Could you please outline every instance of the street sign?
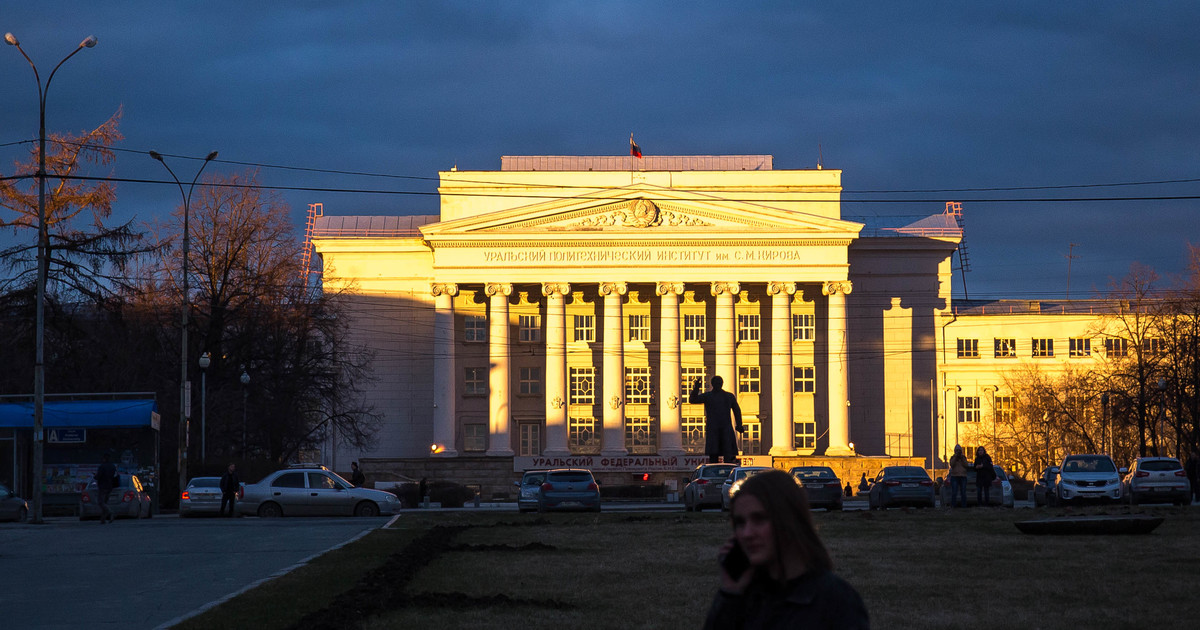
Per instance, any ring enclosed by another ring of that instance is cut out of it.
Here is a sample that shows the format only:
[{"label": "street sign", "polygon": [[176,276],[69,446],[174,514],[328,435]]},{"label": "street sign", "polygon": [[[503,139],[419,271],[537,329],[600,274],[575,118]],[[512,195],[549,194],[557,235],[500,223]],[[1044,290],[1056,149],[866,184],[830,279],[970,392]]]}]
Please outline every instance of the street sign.
[{"label": "street sign", "polygon": [[78,428],[58,428],[56,429],[48,429],[48,443],[53,444],[86,443],[86,429]]}]

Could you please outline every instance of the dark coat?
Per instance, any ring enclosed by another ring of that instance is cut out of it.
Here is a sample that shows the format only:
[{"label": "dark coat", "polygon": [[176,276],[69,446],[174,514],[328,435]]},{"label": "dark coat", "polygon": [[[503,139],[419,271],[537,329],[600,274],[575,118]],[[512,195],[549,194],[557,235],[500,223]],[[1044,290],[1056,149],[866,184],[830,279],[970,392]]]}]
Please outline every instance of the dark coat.
[{"label": "dark coat", "polygon": [[869,628],[869,617],[862,599],[853,587],[829,570],[813,574],[805,574],[785,584],[781,584],[756,576],[742,595],[734,595],[719,591],[715,597],[704,626],[705,630],[719,630],[736,629],[742,630],[802,628],[807,629],[834,629],[857,630]]},{"label": "dark coat", "polygon": [[103,492],[110,492],[116,484],[117,471],[115,465],[106,461],[101,464],[94,475],[98,491]]},{"label": "dark coat", "polygon": [[743,431],[741,411],[735,395],[722,389],[713,389],[708,392],[701,393],[699,380],[694,385],[689,397],[689,404],[703,404],[705,409],[706,454],[712,456],[724,456],[726,461],[731,461],[737,457],[738,450],[737,439],[729,420],[732,413],[737,431]]},{"label": "dark coat", "polygon": [[974,467],[977,472],[976,485],[989,484],[996,478],[996,475],[990,455],[985,453],[982,455],[977,455],[974,461]]},{"label": "dark coat", "polygon": [[362,487],[365,485],[366,481],[365,475],[360,468],[355,468],[351,476],[351,483],[356,487]]},{"label": "dark coat", "polygon": [[222,477],[220,483],[220,488],[224,494],[235,494],[239,490],[240,484],[240,480],[236,472],[227,472]]}]

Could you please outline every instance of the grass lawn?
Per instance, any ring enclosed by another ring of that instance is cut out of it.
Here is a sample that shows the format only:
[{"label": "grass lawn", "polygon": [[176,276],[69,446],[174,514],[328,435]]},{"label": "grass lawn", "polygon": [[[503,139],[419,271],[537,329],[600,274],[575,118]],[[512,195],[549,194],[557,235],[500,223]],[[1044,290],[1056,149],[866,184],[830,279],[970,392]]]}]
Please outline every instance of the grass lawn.
[{"label": "grass lawn", "polygon": [[[289,575],[266,584],[178,627],[188,628],[445,628],[595,629],[604,628],[700,628],[717,583],[715,551],[730,531],[726,516],[719,513],[589,514],[520,515],[512,513],[423,511],[403,514],[392,530],[376,532]],[[1200,508],[1142,508],[1167,519],[1153,534],[1140,536],[1033,537],[1018,533],[1013,521],[1062,515],[1065,510],[892,510],[885,512],[816,513],[817,522],[835,560],[836,570],[861,592],[876,628],[979,628],[985,630],[1055,628],[1193,628],[1200,614],[1197,579],[1200,574]],[[1127,508],[1096,508],[1072,513],[1127,513]]]}]

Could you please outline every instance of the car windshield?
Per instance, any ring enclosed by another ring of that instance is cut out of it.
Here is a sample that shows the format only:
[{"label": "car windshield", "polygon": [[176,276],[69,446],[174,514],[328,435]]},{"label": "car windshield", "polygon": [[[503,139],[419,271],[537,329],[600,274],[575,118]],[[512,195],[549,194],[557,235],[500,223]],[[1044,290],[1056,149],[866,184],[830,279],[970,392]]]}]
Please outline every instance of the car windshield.
[{"label": "car windshield", "polygon": [[916,466],[897,466],[887,468],[883,471],[886,477],[921,477],[928,478],[924,469]]},{"label": "car windshield", "polygon": [[219,487],[220,478],[211,477],[209,478],[198,478],[194,479],[189,482],[189,487]]},{"label": "car windshield", "polygon": [[547,474],[547,482],[558,483],[571,482],[576,483],[589,482],[593,481],[592,475],[586,471],[563,471],[559,472],[551,472]]},{"label": "car windshield", "polygon": [[1150,471],[1171,471],[1180,470],[1183,466],[1176,460],[1150,460],[1139,463],[1139,470]]},{"label": "car windshield", "polygon": [[1005,472],[1002,467],[997,465],[998,466],[994,466],[994,471],[997,479],[1002,481],[1006,481],[1007,477]]},{"label": "car windshield", "polygon": [[769,469],[757,468],[742,468],[736,470],[734,474],[736,479],[744,479]]},{"label": "car windshield", "polygon": [[1080,457],[1067,460],[1062,467],[1062,472],[1073,473],[1093,473],[1116,472],[1116,468],[1111,459],[1101,456],[1093,457]]},{"label": "car windshield", "polygon": [[545,473],[527,473],[522,480],[522,485],[531,486],[541,485],[545,479]]},{"label": "car windshield", "polygon": [[734,467],[731,465],[729,466],[723,466],[709,467],[702,469],[701,476],[707,478],[723,478],[727,477]]},{"label": "car windshield", "polygon": [[793,476],[799,479],[832,479],[837,477],[831,468],[823,467],[812,467],[810,468],[801,468],[793,470]]}]

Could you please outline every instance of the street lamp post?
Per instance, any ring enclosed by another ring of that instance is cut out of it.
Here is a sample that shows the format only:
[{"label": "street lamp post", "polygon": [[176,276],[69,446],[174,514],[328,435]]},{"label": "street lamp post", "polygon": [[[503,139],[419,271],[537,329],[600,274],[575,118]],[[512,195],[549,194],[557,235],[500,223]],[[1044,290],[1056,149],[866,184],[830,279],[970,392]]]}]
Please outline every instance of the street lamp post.
[{"label": "street lamp post", "polygon": [[240,381],[243,387],[243,425],[242,448],[242,459],[246,460],[247,432],[247,415],[248,393],[248,385],[250,381],[250,377],[244,365],[242,367],[242,373],[240,377]]},{"label": "street lamp post", "polygon": [[44,376],[44,308],[48,263],[47,259],[48,239],[45,204],[46,190],[46,128],[45,121],[46,99],[50,84],[59,68],[69,59],[84,48],[94,47],[98,40],[93,36],[89,36],[55,66],[43,86],[36,66],[22,48],[17,38],[11,33],[6,33],[4,37],[6,43],[17,48],[33,70],[38,87],[39,99],[39,166],[36,176],[39,182],[36,290],[34,389],[34,427],[33,434],[34,446],[33,477],[33,523],[42,523],[42,486],[44,458],[44,438],[43,434],[45,381]]},{"label": "street lamp post", "polygon": [[201,385],[201,405],[202,427],[201,443],[202,445],[202,465],[206,467],[206,371],[210,364],[211,360],[209,352],[204,352],[199,359],[199,366],[201,369],[202,378]]},{"label": "street lamp post", "polygon": [[179,486],[181,490],[186,487],[187,479],[188,421],[190,417],[190,383],[188,379],[188,359],[189,283],[188,272],[190,237],[190,197],[201,174],[207,165],[218,156],[216,150],[209,153],[186,191],[179,180],[162,155],[155,151],[150,151],[149,156],[163,164],[179,187],[184,204],[183,255],[181,337],[181,372],[178,462],[179,474]]}]

